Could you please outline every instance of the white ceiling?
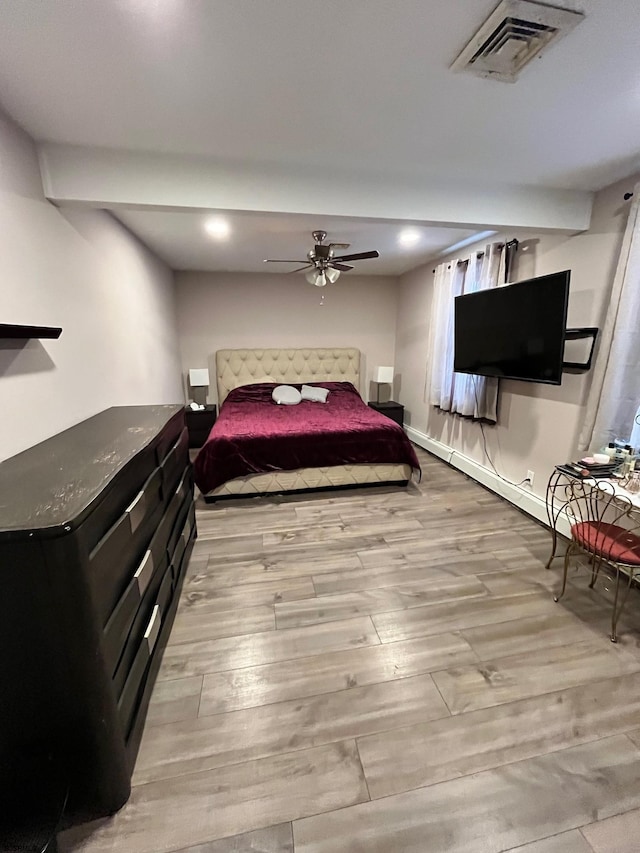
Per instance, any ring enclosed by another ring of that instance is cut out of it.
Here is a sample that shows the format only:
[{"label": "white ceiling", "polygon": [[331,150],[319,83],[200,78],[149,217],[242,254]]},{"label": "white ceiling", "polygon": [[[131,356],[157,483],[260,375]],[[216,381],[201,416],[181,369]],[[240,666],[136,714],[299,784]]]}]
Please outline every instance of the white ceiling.
[{"label": "white ceiling", "polygon": [[[586,12],[584,23],[529,65],[514,86],[451,72],[449,66],[497,4],[496,0],[201,0],[4,0],[0,5],[0,103],[38,141],[105,149],[151,158],[153,154],[174,157],[173,190],[181,159],[211,158],[219,174],[232,174],[242,190],[254,188],[255,203],[244,210],[347,213],[346,204],[329,209],[327,201],[350,193],[344,175],[358,175],[359,206],[371,199],[369,216],[405,216],[443,224],[516,224],[494,212],[490,221],[464,215],[467,198],[459,196],[459,216],[424,217],[408,212],[379,213],[381,199],[393,196],[393,187],[413,185],[427,198],[429,185],[478,183],[495,188],[494,209],[512,188],[530,187],[542,200],[546,188],[592,191],[640,169],[640,64],[638,60],[639,0],[556,0],[561,5]],[[207,262],[214,247],[202,246],[197,217],[150,210],[117,214],[176,266],[193,268]],[[275,221],[235,239],[247,247],[234,257],[232,247],[216,247],[222,268],[250,268],[269,245],[274,253],[306,243],[303,233],[324,224],[294,219],[280,244]],[[315,207],[313,193],[285,198],[288,179],[299,188],[301,174],[332,188]],[[393,230],[374,230],[370,222],[362,236],[367,245],[393,245]],[[278,203],[271,203],[267,177],[278,174]],[[183,204],[175,193],[170,206],[183,210],[198,207],[185,193]],[[450,242],[449,236],[430,234],[435,245]],[[88,193],[66,197],[97,204]],[[137,206],[133,190],[122,204]],[[156,186],[162,188],[162,170],[156,174]],[[490,198],[484,189],[475,198]]]},{"label": "white ceiling", "polygon": [[328,242],[347,242],[351,244],[348,253],[378,249],[381,258],[353,262],[354,273],[370,275],[398,275],[417,266],[447,247],[474,234],[470,229],[411,226],[420,238],[413,246],[404,247],[398,243],[399,234],[407,227],[406,223],[378,222],[304,215],[224,214],[223,219],[229,224],[229,237],[222,240],[213,239],[205,230],[204,225],[209,217],[202,213],[181,213],[140,210],[117,210],[114,214],[175,270],[233,271],[282,273],[295,270],[303,264],[264,264],[264,258],[305,260],[307,251],[313,246],[312,231],[322,229],[328,233]]},{"label": "white ceiling", "polygon": [[594,189],[625,175],[638,165],[640,123],[639,3],[635,0],[557,1],[586,11],[586,21],[529,67],[514,86],[451,72],[448,66],[497,4],[497,0],[270,0],[3,0],[0,9],[0,96],[6,108],[35,138],[97,146],[213,156],[238,161],[265,161],[320,168],[366,168],[388,173],[484,176],[495,181]]}]

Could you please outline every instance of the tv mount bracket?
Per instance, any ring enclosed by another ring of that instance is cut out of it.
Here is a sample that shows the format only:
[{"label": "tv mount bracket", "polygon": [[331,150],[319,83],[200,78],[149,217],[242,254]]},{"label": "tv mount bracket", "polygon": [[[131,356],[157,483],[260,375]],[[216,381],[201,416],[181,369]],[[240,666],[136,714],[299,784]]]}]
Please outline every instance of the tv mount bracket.
[{"label": "tv mount bracket", "polygon": [[592,341],[590,351],[586,362],[575,362],[563,361],[563,369],[568,369],[577,372],[587,371],[591,368],[594,351],[599,331],[599,327],[581,327],[577,328],[570,328],[565,330],[565,341],[591,338]]}]

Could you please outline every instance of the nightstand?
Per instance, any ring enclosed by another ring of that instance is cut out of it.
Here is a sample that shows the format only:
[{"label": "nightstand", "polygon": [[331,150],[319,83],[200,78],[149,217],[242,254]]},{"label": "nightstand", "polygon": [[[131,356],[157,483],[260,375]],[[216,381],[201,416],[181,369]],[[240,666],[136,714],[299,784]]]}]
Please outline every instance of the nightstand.
[{"label": "nightstand", "polygon": [[186,420],[186,424],[188,429],[189,443],[189,448],[199,448],[204,444],[216,420],[217,414],[217,405],[211,404],[200,410],[193,410],[189,407],[185,408]]},{"label": "nightstand", "polygon": [[368,404],[372,409],[383,414],[401,426],[403,426],[404,412],[404,407],[403,405],[393,401],[389,401],[387,402],[369,402]]}]

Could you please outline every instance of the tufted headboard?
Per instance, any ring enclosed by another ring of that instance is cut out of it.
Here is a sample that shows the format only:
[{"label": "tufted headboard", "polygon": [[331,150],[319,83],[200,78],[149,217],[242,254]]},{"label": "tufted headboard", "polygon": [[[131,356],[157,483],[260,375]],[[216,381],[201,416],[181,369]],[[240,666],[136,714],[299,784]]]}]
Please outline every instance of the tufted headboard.
[{"label": "tufted headboard", "polygon": [[230,391],[239,386],[262,381],[295,384],[307,382],[338,381],[349,381],[359,390],[360,350],[353,348],[321,349],[229,349],[216,351],[216,371],[218,398],[218,406],[222,404]]}]

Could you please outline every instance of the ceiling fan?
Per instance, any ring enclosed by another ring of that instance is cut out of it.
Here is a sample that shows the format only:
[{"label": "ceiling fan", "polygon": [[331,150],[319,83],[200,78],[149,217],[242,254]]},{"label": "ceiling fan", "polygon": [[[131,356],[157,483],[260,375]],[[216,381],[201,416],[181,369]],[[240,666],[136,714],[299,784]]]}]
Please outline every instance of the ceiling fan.
[{"label": "ceiling fan", "polygon": [[303,266],[291,271],[291,274],[307,270],[306,279],[316,286],[323,287],[328,283],[334,283],[342,273],[354,268],[345,262],[379,257],[379,251],[372,251],[336,256],[334,251],[349,249],[350,243],[325,243],[327,232],[320,230],[311,232],[316,245],[307,254],[307,260],[277,259],[265,259],[264,263],[290,263],[303,264]]}]

